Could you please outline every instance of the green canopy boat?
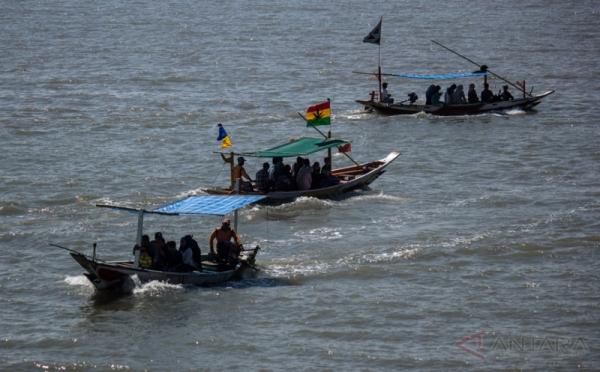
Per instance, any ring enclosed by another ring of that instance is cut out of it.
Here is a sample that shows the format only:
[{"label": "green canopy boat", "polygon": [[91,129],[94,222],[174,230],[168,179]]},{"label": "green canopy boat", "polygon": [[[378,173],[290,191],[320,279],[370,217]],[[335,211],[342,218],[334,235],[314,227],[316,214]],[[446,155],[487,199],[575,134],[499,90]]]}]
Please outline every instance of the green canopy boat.
[{"label": "green canopy boat", "polygon": [[[283,202],[292,201],[298,197],[336,198],[353,190],[364,189],[385,172],[385,168],[401,154],[396,151],[392,151],[385,158],[365,163],[357,163],[344,151],[348,149],[351,143],[343,139],[302,137],[262,151],[238,153],[230,153],[229,157],[224,157],[231,165],[233,170],[233,161],[236,156],[263,158],[285,158],[304,157],[322,151],[327,151],[327,158],[331,159],[331,150],[336,148],[351,160],[355,165],[334,169],[327,176],[333,183],[318,185],[307,190],[299,190],[295,187],[288,189],[275,188],[275,179],[267,192],[262,192],[258,190],[257,186],[253,181],[251,190],[240,187],[240,180],[230,180],[233,187],[213,188],[206,188],[202,191],[211,194],[236,194],[265,195],[263,202]],[[293,184],[295,184],[294,175],[292,175]]]}]

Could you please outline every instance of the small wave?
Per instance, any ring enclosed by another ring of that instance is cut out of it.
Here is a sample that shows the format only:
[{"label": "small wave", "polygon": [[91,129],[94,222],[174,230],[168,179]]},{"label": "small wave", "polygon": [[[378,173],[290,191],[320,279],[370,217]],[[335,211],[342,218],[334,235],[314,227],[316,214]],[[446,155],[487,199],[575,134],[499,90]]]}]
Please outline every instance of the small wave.
[{"label": "small wave", "polygon": [[77,79],[54,78],[52,78],[46,83],[51,84],[61,85],[72,84],[83,84],[84,82],[83,80]]},{"label": "small wave", "polygon": [[205,187],[197,187],[199,188],[189,190],[187,191],[179,192],[181,193],[175,195],[177,199],[181,198],[185,198],[189,196],[202,195],[207,195],[207,193],[205,191]]},{"label": "small wave", "polygon": [[342,113],[339,115],[341,119],[354,120],[360,120],[371,114],[372,113],[363,109],[353,109],[355,110],[350,110],[347,112]]},{"label": "small wave", "polygon": [[18,204],[14,203],[5,203],[7,204],[2,203],[1,205],[0,203],[0,216],[22,215],[26,213],[26,209],[22,206]]},{"label": "small wave", "polygon": [[247,219],[252,220],[256,218],[263,218],[271,220],[284,219],[289,219],[312,212],[315,212],[330,208],[336,204],[332,201],[310,197],[301,197],[292,202],[274,206],[255,206],[250,209],[243,212],[243,214]]},{"label": "small wave", "polygon": [[521,109],[517,108],[514,108],[509,110],[503,111],[503,114],[510,116],[522,115],[526,115],[527,113],[527,112]]},{"label": "small wave", "polygon": [[22,129],[15,131],[15,135],[20,136],[25,136],[25,137],[41,135],[46,135],[47,133],[47,131],[37,130],[33,130]]},{"label": "small wave", "polygon": [[332,264],[317,261],[312,263],[301,263],[273,264],[263,268],[264,272],[269,276],[277,278],[304,277],[328,272],[332,268]]},{"label": "small wave", "polygon": [[142,284],[137,277],[134,277],[135,288],[133,289],[133,293],[137,295],[145,295],[156,296],[166,292],[169,292],[173,290],[180,290],[184,289],[183,285],[175,284],[159,281],[152,281]]},{"label": "small wave", "polygon": [[408,249],[404,248],[399,250],[391,252],[377,253],[369,254],[365,254],[360,257],[359,261],[365,261],[369,263],[394,262],[399,260],[403,260],[413,258],[421,250],[418,248],[410,248]]},{"label": "small wave", "polygon": [[75,276],[67,276],[64,278],[64,282],[72,286],[84,287],[89,288],[93,288],[93,284],[83,275],[79,275]]},{"label": "small wave", "polygon": [[348,202],[365,201],[381,201],[388,202],[403,203],[409,201],[410,199],[394,195],[386,194],[382,191],[377,194],[364,194],[356,196],[352,198],[347,199]]}]

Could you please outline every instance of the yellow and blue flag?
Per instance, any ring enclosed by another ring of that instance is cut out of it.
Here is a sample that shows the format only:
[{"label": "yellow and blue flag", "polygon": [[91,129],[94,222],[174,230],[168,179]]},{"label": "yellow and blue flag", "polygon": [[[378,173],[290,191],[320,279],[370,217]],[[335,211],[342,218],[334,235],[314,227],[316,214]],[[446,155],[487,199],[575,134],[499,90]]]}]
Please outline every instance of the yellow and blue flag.
[{"label": "yellow and blue flag", "polygon": [[218,125],[219,131],[217,141],[221,141],[221,148],[228,148],[232,146],[232,144],[230,136],[229,136],[224,128],[220,122]]}]

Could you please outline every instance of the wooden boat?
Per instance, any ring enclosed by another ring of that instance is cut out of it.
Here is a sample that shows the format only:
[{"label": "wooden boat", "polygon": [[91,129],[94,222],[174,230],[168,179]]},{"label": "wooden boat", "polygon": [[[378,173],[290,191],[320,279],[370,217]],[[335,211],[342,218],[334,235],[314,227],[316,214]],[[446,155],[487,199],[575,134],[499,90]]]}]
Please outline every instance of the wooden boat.
[{"label": "wooden boat", "polygon": [[[392,151],[383,159],[341,168],[333,169],[331,175],[336,177],[340,183],[324,187],[307,190],[279,191],[271,191],[267,193],[260,193],[253,184],[253,192],[240,192],[245,195],[261,195],[265,197],[261,202],[271,203],[291,201],[299,197],[335,198],[354,190],[365,188],[385,172],[386,167],[401,154],[396,151]],[[278,157],[287,158],[299,156],[305,156],[318,151],[326,150],[349,143],[343,140],[304,137],[264,151],[240,154],[249,157],[267,158]],[[229,187],[227,188],[205,188],[201,190],[209,194],[227,195],[236,192]]]},{"label": "wooden boat", "polygon": [[[431,42],[460,57],[472,64],[476,65],[479,69],[473,72],[466,72],[439,74],[418,74],[406,73],[398,74],[382,73],[381,60],[381,28],[383,16],[380,21],[370,33],[364,38],[362,42],[377,44],[379,48],[379,59],[377,72],[354,72],[356,73],[374,76],[378,81],[378,90],[370,92],[370,100],[355,100],[364,107],[366,112],[374,112],[384,115],[410,115],[422,112],[433,115],[446,116],[454,116],[473,115],[491,112],[500,112],[515,109],[529,111],[541,103],[542,99],[552,94],[555,90],[550,90],[540,94],[532,95],[532,91],[526,92],[525,81],[513,82],[489,70],[488,65],[480,64],[434,40]],[[381,80],[384,76],[426,80],[450,79],[482,77],[484,85],[488,83],[488,76],[492,76],[515,88],[522,93],[522,97],[505,101],[497,100],[493,102],[482,102],[467,104],[441,104],[437,105],[423,104],[416,104],[418,97],[414,92],[408,94],[409,99],[395,104],[386,94],[385,83]]]},{"label": "wooden boat", "polygon": [[[242,278],[248,270],[255,270],[255,258],[260,248],[258,246],[252,249],[242,250],[238,262],[230,265],[215,262],[207,255],[202,255],[202,270],[184,272],[156,270],[140,267],[139,262],[139,255],[130,260],[106,261],[96,257],[96,247],[95,243],[91,257],[79,251],[54,244],[50,244],[69,251],[72,258],[86,270],[85,275],[97,290],[121,291],[130,289],[134,286],[132,278],[136,276],[140,282],[161,281],[176,284],[188,284],[202,286],[216,285],[232,280]],[[139,245],[143,231],[143,219],[145,214],[153,214],[173,216],[205,214],[214,215],[224,215],[235,211],[235,227],[237,231],[237,209],[261,200],[264,196],[243,196],[239,195],[221,196],[211,196],[205,195],[190,197],[174,202],[153,210],[137,209],[108,205],[96,205],[101,207],[138,213],[138,223],[137,240]]]},{"label": "wooden boat", "polygon": [[417,104],[395,103],[386,103],[375,101],[356,100],[356,102],[364,106],[365,109],[374,111],[382,115],[407,115],[416,114],[422,112],[433,115],[446,116],[454,116],[473,115],[492,112],[500,112],[515,109],[519,109],[525,111],[531,110],[540,103],[543,98],[555,92],[554,89],[540,94],[516,99],[508,101],[501,101],[486,103],[482,103],[443,105],[429,105]]}]

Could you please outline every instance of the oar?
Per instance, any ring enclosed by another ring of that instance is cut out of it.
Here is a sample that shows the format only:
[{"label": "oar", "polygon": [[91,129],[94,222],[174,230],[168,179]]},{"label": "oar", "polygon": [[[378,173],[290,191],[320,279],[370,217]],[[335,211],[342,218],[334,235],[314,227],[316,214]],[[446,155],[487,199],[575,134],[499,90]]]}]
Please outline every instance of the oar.
[{"label": "oar", "polygon": [[[483,65],[481,65],[473,60],[453,50],[434,40],[430,41],[441,47],[462,58],[477,66],[481,69]],[[486,68],[485,71],[500,79],[509,84],[518,90],[531,97],[533,96],[529,93],[528,93],[523,89],[507,79],[493,72]]]}]

